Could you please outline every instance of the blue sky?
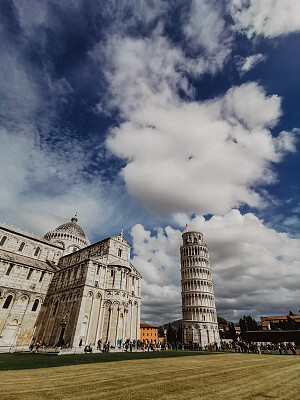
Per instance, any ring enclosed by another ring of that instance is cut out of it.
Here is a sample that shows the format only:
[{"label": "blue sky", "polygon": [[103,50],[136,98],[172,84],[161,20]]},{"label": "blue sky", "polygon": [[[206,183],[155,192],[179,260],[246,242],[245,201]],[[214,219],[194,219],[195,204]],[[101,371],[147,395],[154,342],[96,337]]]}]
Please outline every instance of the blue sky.
[{"label": "blue sky", "polygon": [[165,321],[180,318],[180,293],[179,250],[181,234],[186,224],[203,232],[210,251],[218,314],[235,321],[244,314],[259,315],[298,312],[300,268],[299,237],[299,205],[300,52],[300,3],[296,0],[161,1],[31,0],[2,0],[0,22],[1,77],[0,88],[0,221],[41,235],[79,213],[79,222],[92,242],[119,233],[123,225],[126,237],[133,246],[133,262],[143,275],[143,301],[142,322],[159,323],[162,316]]}]

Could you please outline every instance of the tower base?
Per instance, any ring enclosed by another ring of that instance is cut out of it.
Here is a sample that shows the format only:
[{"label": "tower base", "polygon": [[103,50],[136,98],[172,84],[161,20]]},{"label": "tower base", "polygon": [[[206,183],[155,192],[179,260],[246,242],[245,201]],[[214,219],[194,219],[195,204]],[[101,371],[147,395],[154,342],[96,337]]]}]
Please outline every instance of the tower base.
[{"label": "tower base", "polygon": [[218,327],[218,323],[205,323],[193,321],[183,321],[182,325],[183,333],[183,344],[192,344],[196,343],[200,346],[203,347],[216,344],[220,347],[220,340]]}]

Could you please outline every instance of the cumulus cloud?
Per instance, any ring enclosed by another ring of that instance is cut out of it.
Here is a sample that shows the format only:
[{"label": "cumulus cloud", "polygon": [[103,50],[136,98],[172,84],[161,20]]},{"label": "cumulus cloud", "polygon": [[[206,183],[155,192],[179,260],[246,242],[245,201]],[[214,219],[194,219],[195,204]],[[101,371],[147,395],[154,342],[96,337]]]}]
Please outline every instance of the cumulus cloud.
[{"label": "cumulus cloud", "polygon": [[[223,65],[230,48],[231,38],[226,31],[219,7],[212,7],[215,2],[193,2],[189,12],[182,18],[181,25],[187,40],[186,46],[172,43],[164,31],[163,24],[157,24],[148,36],[135,38],[129,35],[113,35],[96,46],[90,53],[91,58],[102,67],[108,84],[109,96],[97,107],[103,112],[106,108],[117,109],[122,117],[120,125],[109,132],[106,143],[109,150],[115,155],[124,160],[126,164],[121,173],[130,194],[142,202],[148,210],[155,212],[223,213],[242,204],[257,207],[263,206],[264,202],[257,190],[258,185],[274,182],[276,177],[273,171],[273,163],[280,161],[284,152],[291,151],[288,145],[278,149],[279,140],[272,138],[271,131],[281,116],[280,99],[277,95],[267,95],[262,87],[255,83],[249,83],[230,89],[222,96],[203,102],[194,101],[195,89],[191,84],[190,76],[198,77],[205,73],[213,73]],[[245,64],[244,69],[249,68],[262,56],[256,55]],[[286,137],[292,144],[294,133],[289,132]],[[186,49],[196,49],[194,58]]]},{"label": "cumulus cloud", "polygon": [[237,64],[238,70],[241,76],[242,76],[251,69],[255,67],[256,65],[265,60],[265,56],[261,54],[256,54],[244,58],[242,57],[238,57],[236,62]]},{"label": "cumulus cloud", "polygon": [[133,250],[134,254],[133,263],[141,273],[143,278],[142,283],[142,312],[141,321],[161,324],[161,317],[165,322],[175,320],[181,318],[180,311],[181,304],[180,301],[180,272],[178,264],[178,252],[180,241],[180,231],[176,230],[169,226],[165,229],[159,228],[153,236],[141,224],[137,224],[132,228],[131,233],[133,244]]},{"label": "cumulus cloud", "polygon": [[278,152],[282,152],[284,153],[287,151],[292,152],[296,152],[297,136],[299,135],[300,131],[299,129],[295,128],[292,130],[292,134],[289,132],[284,131],[280,132],[280,133],[275,140],[275,144]]},{"label": "cumulus cloud", "polygon": [[[214,216],[207,220],[200,216],[192,218],[183,214],[174,214],[174,222],[182,226],[187,222],[189,230],[200,230],[204,235],[204,240],[209,248],[217,310],[218,314],[230,320],[237,321],[241,316],[250,314],[257,318],[262,315],[287,314],[289,310],[298,311],[300,267],[299,260],[300,254],[299,239],[291,239],[286,233],[279,233],[267,227],[264,222],[251,213],[243,215],[237,210],[233,210],[223,216]],[[181,230],[168,227],[164,230],[160,228],[153,235],[139,224],[132,228],[134,263],[143,275],[143,299],[142,320],[159,323],[159,316],[163,315],[165,321],[181,318],[180,277],[180,266],[179,249],[181,242]]]},{"label": "cumulus cloud", "polygon": [[[280,160],[283,153],[291,150],[294,133],[282,134],[278,140],[271,137],[270,128],[275,125],[281,113],[279,96],[267,96],[262,88],[254,82],[230,89],[224,96],[203,103],[171,101],[165,106],[155,104],[155,98],[151,97],[154,104],[146,102],[138,103],[137,110],[131,111],[131,119],[112,131],[107,140],[108,147],[118,156],[126,160],[127,164],[123,169],[122,173],[129,192],[143,202],[148,209],[161,212],[195,212],[203,214],[213,213],[222,214],[240,204],[245,203],[251,206],[262,206],[262,200],[253,185],[273,182],[275,178],[271,165]],[[280,152],[278,146],[279,142],[282,146]],[[145,105],[140,109],[141,104]]]},{"label": "cumulus cloud", "polygon": [[271,38],[300,30],[300,4],[298,0],[262,0],[231,0],[228,7],[235,24],[234,29],[246,34],[248,38],[261,34],[266,37]]}]

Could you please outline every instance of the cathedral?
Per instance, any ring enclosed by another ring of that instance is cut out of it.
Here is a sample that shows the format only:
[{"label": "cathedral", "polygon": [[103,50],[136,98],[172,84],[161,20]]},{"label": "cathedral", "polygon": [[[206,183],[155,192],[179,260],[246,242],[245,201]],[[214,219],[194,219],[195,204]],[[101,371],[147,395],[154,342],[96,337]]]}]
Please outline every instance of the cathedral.
[{"label": "cathedral", "polygon": [[90,244],[75,215],[71,220],[46,233],[42,238],[0,223],[0,352],[24,350],[33,343],[41,342],[51,347],[64,346],[76,348],[79,344],[95,346],[98,340],[115,347],[118,341],[135,341],[139,339],[141,296],[141,276],[130,262],[130,246],[122,234],[107,238],[94,244]]}]

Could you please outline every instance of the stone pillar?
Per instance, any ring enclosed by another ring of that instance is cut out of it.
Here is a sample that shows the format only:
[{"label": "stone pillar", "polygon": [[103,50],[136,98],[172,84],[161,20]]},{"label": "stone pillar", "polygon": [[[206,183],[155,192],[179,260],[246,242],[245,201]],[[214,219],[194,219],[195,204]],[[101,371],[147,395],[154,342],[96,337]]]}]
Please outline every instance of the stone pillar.
[{"label": "stone pillar", "polygon": [[100,298],[100,304],[99,317],[97,331],[96,336],[96,340],[97,342],[100,338],[102,341],[103,331],[102,333],[103,328],[103,324],[104,308],[102,304],[103,303],[102,298],[101,296]]},{"label": "stone pillar", "polygon": [[124,308],[123,326],[122,337],[122,342],[123,344],[126,338],[126,331],[128,315],[128,309]]}]

